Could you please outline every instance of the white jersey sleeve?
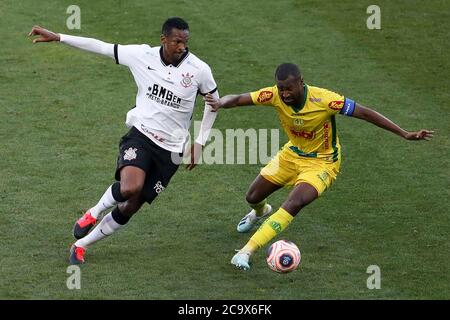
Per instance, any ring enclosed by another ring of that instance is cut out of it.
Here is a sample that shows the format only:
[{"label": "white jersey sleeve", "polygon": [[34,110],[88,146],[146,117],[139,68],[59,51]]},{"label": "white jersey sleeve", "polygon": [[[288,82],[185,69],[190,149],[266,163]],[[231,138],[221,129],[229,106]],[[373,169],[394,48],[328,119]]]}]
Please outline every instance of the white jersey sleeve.
[{"label": "white jersey sleeve", "polygon": [[[211,107],[205,103],[203,116],[201,124],[200,131],[197,138],[196,138],[195,142],[200,144],[205,145],[210,134],[210,132],[217,116],[217,112],[213,112]],[[213,95],[215,99],[219,99],[219,95],[217,91],[217,86],[212,74],[210,67],[205,63],[204,63],[202,75],[199,85],[199,93],[204,96],[209,93]]]},{"label": "white jersey sleeve", "polygon": [[150,49],[150,46],[145,44],[139,45],[126,45],[114,44],[114,57],[117,64],[123,65],[129,67],[135,64],[137,59],[141,56],[145,48]]},{"label": "white jersey sleeve", "polygon": [[108,56],[112,58],[114,57],[114,44],[108,43],[96,39],[69,35],[64,34],[60,34],[60,42],[64,43],[71,46],[87,51]]},{"label": "white jersey sleeve", "polygon": [[217,90],[217,86],[212,74],[212,72],[209,66],[208,66],[205,62],[203,71],[201,75],[201,79],[199,85],[199,90],[201,95],[205,95],[208,93],[213,93]]},{"label": "white jersey sleeve", "polygon": [[[206,143],[208,139],[213,125],[217,116],[218,112],[214,112],[211,107],[207,104],[205,103],[203,116],[198,136],[195,141],[197,143],[204,146]],[[215,99],[219,99],[220,98],[217,90],[215,90],[212,94]]]}]

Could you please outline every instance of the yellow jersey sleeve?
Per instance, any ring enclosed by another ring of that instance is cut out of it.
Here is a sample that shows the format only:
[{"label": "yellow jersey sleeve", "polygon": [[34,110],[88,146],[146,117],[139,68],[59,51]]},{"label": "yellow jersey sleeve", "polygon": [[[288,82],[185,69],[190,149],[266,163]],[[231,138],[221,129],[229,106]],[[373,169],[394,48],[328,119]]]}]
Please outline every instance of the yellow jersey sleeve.
[{"label": "yellow jersey sleeve", "polygon": [[351,99],[345,97],[337,93],[324,89],[319,89],[321,90],[320,94],[322,99],[322,105],[327,111],[330,115],[334,115],[338,113],[348,116],[352,116],[355,108],[355,102]]},{"label": "yellow jersey sleeve", "polygon": [[275,104],[275,100],[277,97],[277,92],[276,87],[267,87],[250,93],[252,100],[255,105],[259,105],[274,106]]},{"label": "yellow jersey sleeve", "polygon": [[332,115],[336,114],[340,112],[344,106],[345,97],[339,94],[329,90],[325,89],[320,89],[320,96],[322,104],[322,106],[326,109],[328,113]]}]

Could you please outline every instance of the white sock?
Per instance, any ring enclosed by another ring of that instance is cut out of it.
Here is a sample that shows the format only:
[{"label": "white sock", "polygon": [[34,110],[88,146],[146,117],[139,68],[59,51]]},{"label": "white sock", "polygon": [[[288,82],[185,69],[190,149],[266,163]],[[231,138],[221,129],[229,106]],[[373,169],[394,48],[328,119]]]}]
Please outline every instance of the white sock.
[{"label": "white sock", "polygon": [[123,226],[117,223],[113,218],[110,211],[100,222],[88,235],[81,239],[75,242],[75,246],[85,248],[106,237],[110,235]]},{"label": "white sock", "polygon": [[103,195],[97,204],[89,210],[89,211],[94,218],[98,219],[99,215],[104,212],[112,208],[118,204],[118,203],[114,198],[112,194],[112,186],[110,186]]}]

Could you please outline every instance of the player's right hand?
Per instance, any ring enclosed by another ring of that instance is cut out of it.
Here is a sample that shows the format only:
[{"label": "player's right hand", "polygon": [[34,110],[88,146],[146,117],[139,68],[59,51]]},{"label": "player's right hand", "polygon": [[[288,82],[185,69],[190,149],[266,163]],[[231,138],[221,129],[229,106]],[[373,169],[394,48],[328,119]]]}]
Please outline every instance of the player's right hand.
[{"label": "player's right hand", "polygon": [[40,37],[33,39],[33,43],[44,42],[60,41],[60,37],[59,34],[53,32],[43,28],[39,26],[33,26],[33,27],[29,34],[27,35],[30,36],[39,35]]}]

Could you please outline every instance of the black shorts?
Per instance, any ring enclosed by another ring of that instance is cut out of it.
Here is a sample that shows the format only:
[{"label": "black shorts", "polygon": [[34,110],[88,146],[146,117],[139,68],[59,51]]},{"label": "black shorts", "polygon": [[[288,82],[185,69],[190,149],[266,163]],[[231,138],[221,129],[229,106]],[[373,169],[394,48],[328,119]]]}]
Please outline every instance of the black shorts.
[{"label": "black shorts", "polygon": [[117,166],[115,174],[115,179],[120,181],[120,170],[124,167],[129,165],[138,167],[146,172],[146,177],[142,193],[143,199],[150,204],[167,186],[170,180],[177,170],[181,161],[175,161],[182,158],[182,154],[171,152],[160,147],[134,127],[132,127],[128,133],[121,138],[119,145],[119,155],[117,161]]}]

